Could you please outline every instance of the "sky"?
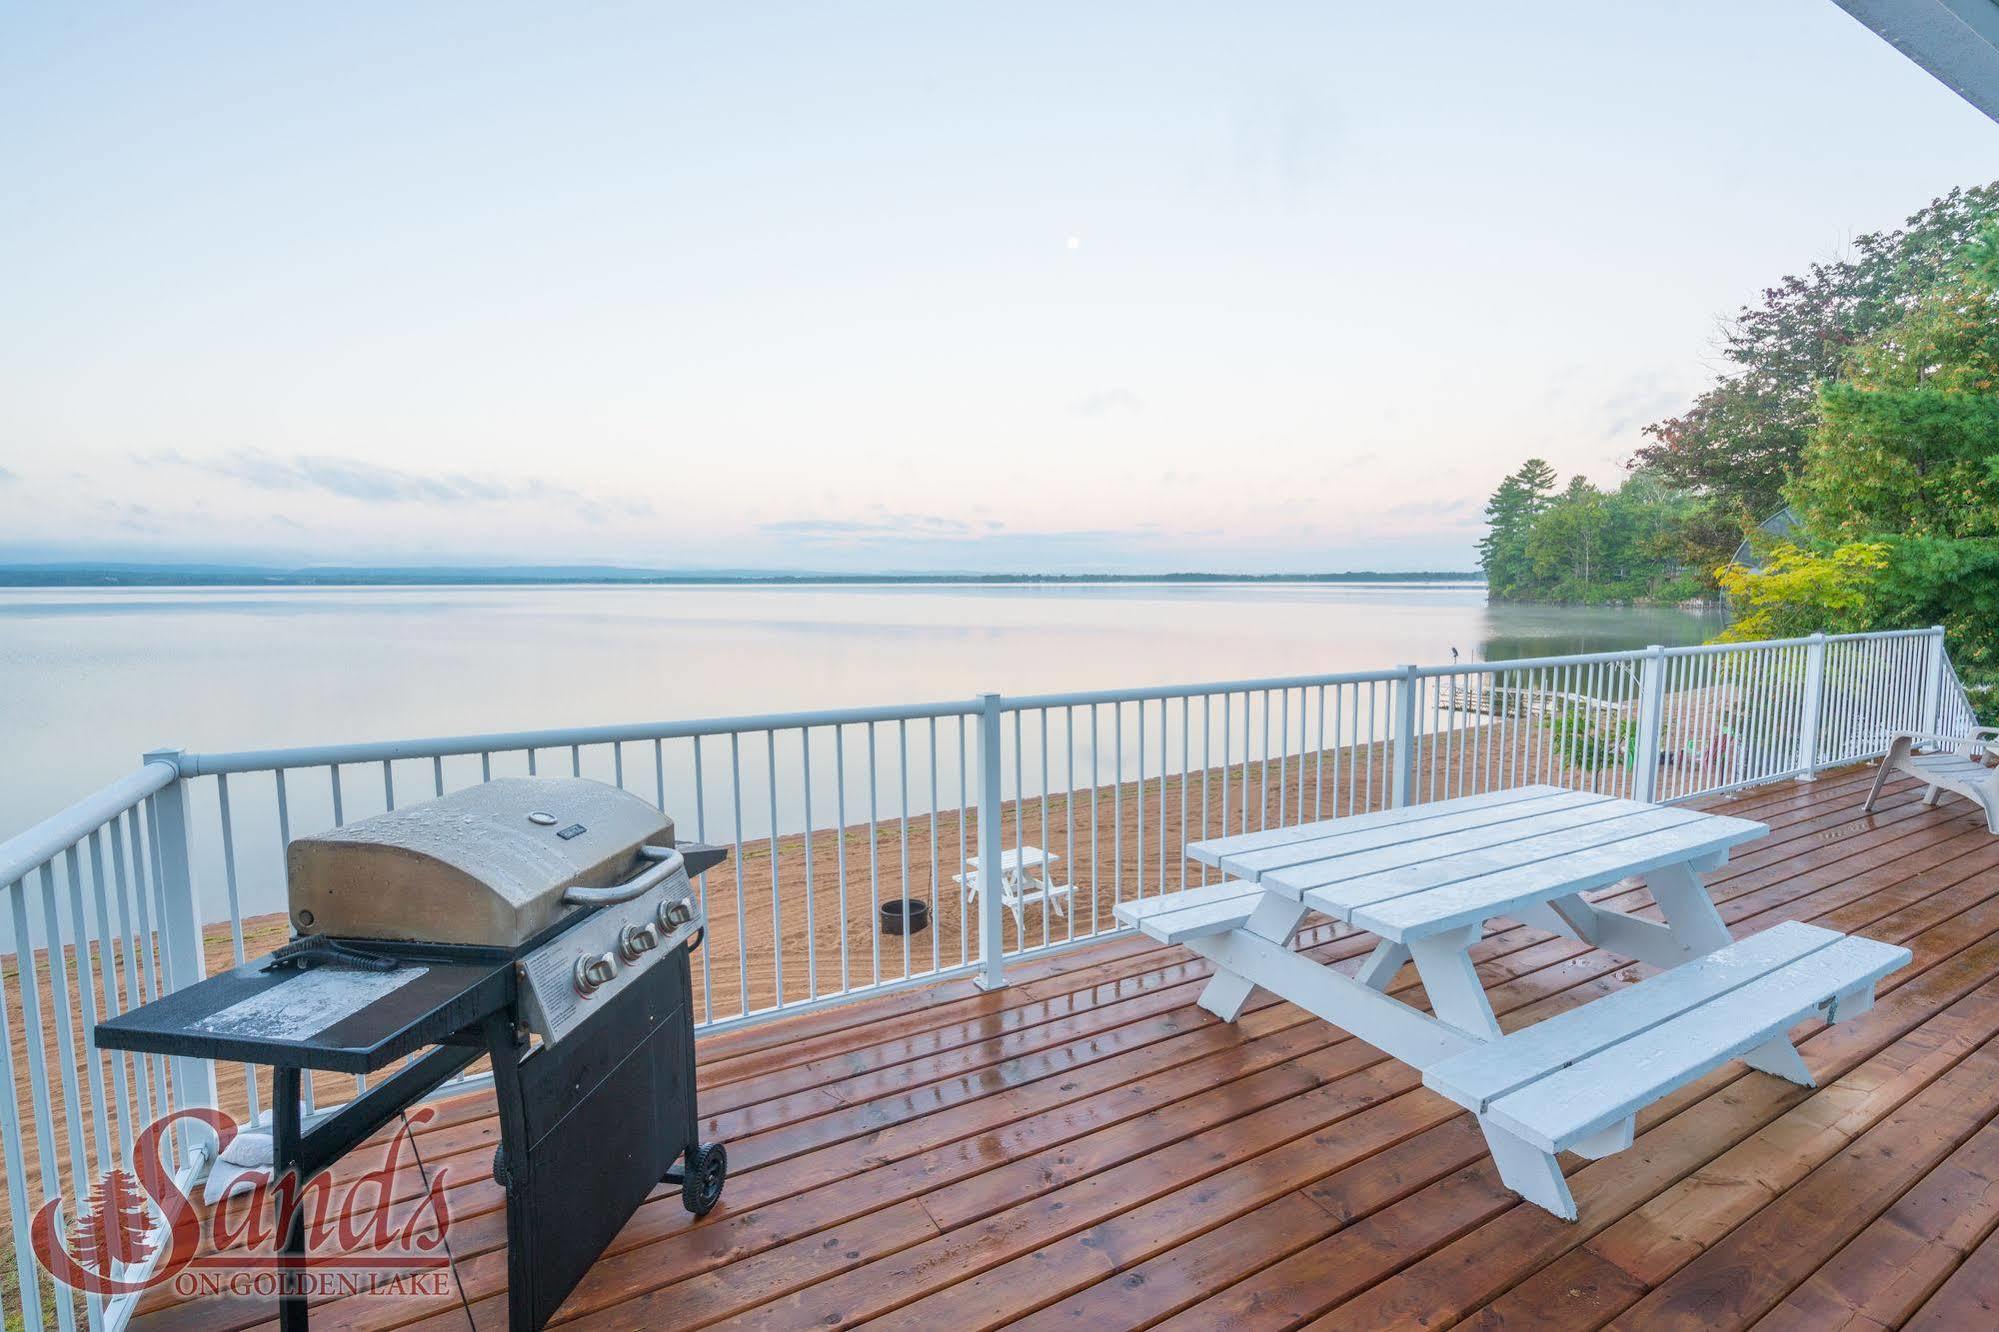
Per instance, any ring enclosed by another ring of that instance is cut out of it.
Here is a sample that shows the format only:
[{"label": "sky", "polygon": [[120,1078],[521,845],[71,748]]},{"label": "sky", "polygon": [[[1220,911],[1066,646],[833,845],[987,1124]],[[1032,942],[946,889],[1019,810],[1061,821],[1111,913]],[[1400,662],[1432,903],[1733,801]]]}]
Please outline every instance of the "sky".
[{"label": "sky", "polygon": [[1999,179],[1999,129],[1826,0],[1702,0],[1670,7],[1589,3],[1015,3],[5,6],[0,24],[0,560],[138,559],[316,563],[564,563],[848,571],[1290,571],[1472,568],[1483,498],[1525,456],[1613,484],[1649,422],[1681,408],[1715,373],[1717,319],[1778,279],[1955,186]]}]

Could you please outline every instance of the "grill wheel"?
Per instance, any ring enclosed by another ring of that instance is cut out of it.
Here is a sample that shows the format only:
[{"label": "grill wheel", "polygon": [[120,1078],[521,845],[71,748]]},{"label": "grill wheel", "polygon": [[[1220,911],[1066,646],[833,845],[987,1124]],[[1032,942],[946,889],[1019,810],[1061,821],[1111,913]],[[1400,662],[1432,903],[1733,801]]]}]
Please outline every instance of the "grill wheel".
[{"label": "grill wheel", "polygon": [[727,1155],[725,1147],[718,1143],[699,1143],[687,1149],[682,1186],[682,1202],[687,1211],[697,1217],[705,1216],[719,1201],[727,1176]]}]

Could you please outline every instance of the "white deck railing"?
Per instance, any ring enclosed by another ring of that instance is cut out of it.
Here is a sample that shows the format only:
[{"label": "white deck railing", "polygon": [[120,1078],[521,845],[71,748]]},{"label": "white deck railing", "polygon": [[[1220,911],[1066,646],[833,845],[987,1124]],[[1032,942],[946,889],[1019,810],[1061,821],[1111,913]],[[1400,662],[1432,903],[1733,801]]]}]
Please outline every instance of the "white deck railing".
[{"label": "white deck railing", "polygon": [[[89,1054],[94,1022],[283,942],[284,849],[291,837],[504,775],[563,773],[597,778],[638,793],[675,817],[679,837],[726,844],[731,858],[699,883],[710,926],[695,963],[696,1024],[707,1032],[953,975],[1004,985],[1007,960],[1116,932],[1115,904],[1207,880],[1181,853],[1189,840],[1540,781],[1648,800],[1684,800],[1877,756],[1896,729],[1963,730],[1973,718],[1935,629],[1129,690],[966,700],[903,706],[218,754],[154,752],[137,772],[0,846],[0,872],[16,965],[0,995],[0,1042],[18,1030],[25,1053],[5,1065],[0,1127],[13,1243],[25,1274],[34,1200],[82,1196],[102,1171],[129,1168],[135,1130],[172,1107],[210,1103],[255,1118],[269,1096],[251,1069],[152,1057]],[[956,883],[970,858],[1030,845],[1060,856],[1052,872],[1072,892],[1033,903],[1016,929],[995,892],[968,913]],[[31,1282],[0,1290],[0,1318],[16,1300],[25,1326],[119,1325],[130,1309],[65,1298]],[[878,908],[893,897],[922,900],[931,920],[919,934],[886,934]],[[308,1103],[347,1100],[357,1079],[309,1078]],[[179,1141],[173,1165],[186,1178],[204,1166],[200,1141]]]}]

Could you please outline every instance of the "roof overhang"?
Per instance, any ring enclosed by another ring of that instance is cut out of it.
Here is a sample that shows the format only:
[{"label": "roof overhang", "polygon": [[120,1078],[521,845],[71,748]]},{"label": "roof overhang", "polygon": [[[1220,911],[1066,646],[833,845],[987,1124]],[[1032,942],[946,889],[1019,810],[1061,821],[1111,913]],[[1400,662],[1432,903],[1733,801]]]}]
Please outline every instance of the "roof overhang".
[{"label": "roof overhang", "polygon": [[1834,0],[1842,8],[1991,118],[1999,121],[1999,0]]}]

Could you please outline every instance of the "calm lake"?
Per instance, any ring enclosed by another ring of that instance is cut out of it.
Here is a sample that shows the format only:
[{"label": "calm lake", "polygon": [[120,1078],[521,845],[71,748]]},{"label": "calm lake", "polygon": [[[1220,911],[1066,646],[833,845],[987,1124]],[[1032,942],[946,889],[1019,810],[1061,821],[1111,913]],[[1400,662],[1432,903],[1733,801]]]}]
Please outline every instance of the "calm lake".
[{"label": "calm lake", "polygon": [[1186,683],[1449,662],[1453,648],[1470,661],[1698,642],[1720,627],[1714,618],[1680,610],[1488,606],[1480,585],[1114,585],[183,589],[48,589],[0,591],[0,706],[11,755],[0,775],[0,840],[135,767],[143,750],[166,745],[210,751],[964,698],[985,690],[1022,693]]}]

